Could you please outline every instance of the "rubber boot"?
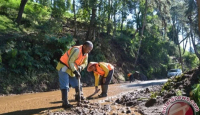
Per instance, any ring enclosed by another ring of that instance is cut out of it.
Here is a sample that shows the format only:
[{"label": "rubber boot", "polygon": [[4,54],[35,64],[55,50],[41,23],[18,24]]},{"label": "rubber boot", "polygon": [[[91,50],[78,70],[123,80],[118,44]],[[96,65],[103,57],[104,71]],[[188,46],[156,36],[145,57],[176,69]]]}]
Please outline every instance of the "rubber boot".
[{"label": "rubber boot", "polygon": [[68,98],[68,94],[67,89],[61,89],[62,95],[62,100],[63,104],[62,102],[62,107],[66,109],[67,108],[72,108],[74,106],[70,104],[69,103]]},{"label": "rubber boot", "polygon": [[[75,87],[75,93],[76,91],[75,97],[75,101],[78,101],[79,99],[78,94],[79,90],[78,87]],[[80,85],[81,95],[81,100],[85,100],[85,97],[83,96],[82,87]]]},{"label": "rubber boot", "polygon": [[102,95],[103,97],[107,97],[108,85],[103,85],[104,89],[103,87],[104,91]]},{"label": "rubber boot", "polygon": [[102,94],[98,96],[101,97],[107,97],[108,85],[102,85]]},{"label": "rubber boot", "polygon": [[101,85],[101,90],[102,90],[101,94],[97,95],[100,97],[102,97],[103,91],[103,85]]}]

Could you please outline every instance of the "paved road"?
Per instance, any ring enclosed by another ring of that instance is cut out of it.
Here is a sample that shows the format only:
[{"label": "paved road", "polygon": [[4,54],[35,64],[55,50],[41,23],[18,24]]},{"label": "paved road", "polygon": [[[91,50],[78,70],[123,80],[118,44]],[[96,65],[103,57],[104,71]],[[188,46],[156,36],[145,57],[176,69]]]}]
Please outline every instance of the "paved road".
[{"label": "paved road", "polygon": [[[58,91],[45,92],[39,93],[25,94],[19,95],[15,95],[0,97],[0,114],[7,115],[20,115],[41,114],[45,111],[43,110],[62,110],[61,105],[61,94],[60,90],[56,90]],[[144,88],[150,86],[155,85],[159,85],[164,83],[168,80],[166,79],[161,79],[163,80],[159,80],[141,81],[142,82],[137,81],[132,83],[126,83],[109,85],[109,89],[108,94],[110,97],[113,96],[119,95],[123,93],[133,91],[136,89]],[[83,90],[85,96],[87,96],[93,93],[94,91],[94,87],[84,87]],[[74,89],[70,89],[69,93],[69,97],[70,103],[76,105],[76,102],[74,102],[74,97],[75,93]],[[90,101],[95,102],[105,100],[105,98],[101,98],[101,100],[99,99],[90,100]],[[98,93],[96,96],[97,97]]]},{"label": "paved road", "polygon": [[134,82],[129,84],[123,85],[126,87],[132,87],[137,88],[135,87],[139,88],[143,88],[154,85],[161,85],[166,82],[167,82],[168,79],[163,79],[161,80],[154,80],[142,81]]}]

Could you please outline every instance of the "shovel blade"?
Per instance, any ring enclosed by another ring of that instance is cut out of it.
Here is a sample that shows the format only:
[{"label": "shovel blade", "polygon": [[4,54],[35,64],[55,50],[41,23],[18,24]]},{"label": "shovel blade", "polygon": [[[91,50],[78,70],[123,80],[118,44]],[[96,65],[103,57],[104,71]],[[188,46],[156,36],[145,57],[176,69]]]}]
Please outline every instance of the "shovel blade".
[{"label": "shovel blade", "polygon": [[100,91],[100,89],[99,89],[92,94],[87,97],[87,99],[89,99]]}]

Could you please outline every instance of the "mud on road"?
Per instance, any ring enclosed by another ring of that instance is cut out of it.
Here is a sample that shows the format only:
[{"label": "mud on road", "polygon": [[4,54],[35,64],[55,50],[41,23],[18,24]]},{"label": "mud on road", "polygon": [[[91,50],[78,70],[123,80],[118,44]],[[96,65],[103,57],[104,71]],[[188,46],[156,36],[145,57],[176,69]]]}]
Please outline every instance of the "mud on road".
[{"label": "mud on road", "polygon": [[152,92],[156,92],[160,90],[163,87],[159,85],[155,85],[157,86],[150,86],[147,88],[140,89],[128,92],[115,96],[110,97],[96,103],[86,103],[81,105],[83,106],[73,108],[66,111],[46,111],[46,114],[51,115],[69,115],[73,114],[80,115],[89,115],[87,114],[94,115],[122,115],[120,114],[127,115],[161,115],[163,102],[163,98],[159,97],[155,98],[151,98],[152,94]]},{"label": "mud on road", "polygon": [[[64,110],[61,106],[61,94],[60,90],[48,92],[17,95],[6,96],[0,97],[0,114],[9,115],[32,115],[30,114],[38,115],[42,115],[50,114],[54,115],[65,114],[81,114],[79,113],[86,114],[97,114],[95,113],[102,114],[131,114],[140,115],[140,114],[137,110],[137,106],[129,106],[122,104],[116,102],[116,100],[125,94],[132,93],[130,92],[135,92],[136,89],[144,88],[141,81],[141,83],[128,83],[109,85],[108,95],[110,95],[108,97],[104,98],[96,98],[98,94],[96,94],[92,100],[88,100],[91,103],[85,104],[81,107],[76,107],[76,103],[74,100],[75,91],[74,89],[70,89],[69,94],[69,102],[75,106],[72,109],[68,110]],[[84,96],[88,96],[94,92],[94,87],[85,87],[83,88]],[[146,87],[153,84],[151,83],[146,83],[145,87]],[[101,92],[100,90],[99,95]]]}]

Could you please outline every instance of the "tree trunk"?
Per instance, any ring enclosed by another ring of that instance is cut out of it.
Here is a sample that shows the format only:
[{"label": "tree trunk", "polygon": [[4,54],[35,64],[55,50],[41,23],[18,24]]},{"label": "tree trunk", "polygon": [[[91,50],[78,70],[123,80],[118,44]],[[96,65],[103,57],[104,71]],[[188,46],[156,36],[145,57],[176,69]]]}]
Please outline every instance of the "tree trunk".
[{"label": "tree trunk", "polygon": [[[181,52],[180,46],[180,42],[178,45],[179,51],[180,61],[182,69],[183,72],[183,65]],[[179,40],[178,41],[179,43]]]},{"label": "tree trunk", "polygon": [[53,8],[56,8],[56,0],[54,0],[53,4]]},{"label": "tree trunk", "polygon": [[[99,11],[99,17],[101,14],[100,22],[101,20],[101,25],[99,25],[101,31],[99,32],[103,32],[104,30],[104,21],[102,15],[106,14],[105,13],[105,8],[100,6],[104,6],[104,4],[105,4],[103,0],[100,0]],[[102,12],[101,13],[101,11],[102,11]]]},{"label": "tree trunk", "polygon": [[174,25],[175,22],[173,20],[172,31],[172,40],[175,44],[175,36],[174,38],[175,34],[175,23]]},{"label": "tree trunk", "polygon": [[124,22],[123,16],[124,12],[122,10],[122,17],[121,28],[121,32],[123,29],[123,20]]},{"label": "tree trunk", "polygon": [[102,23],[104,23],[102,19],[101,30],[102,33],[104,30],[104,24]]},{"label": "tree trunk", "polygon": [[189,17],[188,15],[188,17],[190,24],[190,34],[192,43],[194,50],[194,51],[199,60],[200,60],[200,55],[197,50],[195,43],[195,39],[193,35],[192,28],[192,22],[193,22],[190,15]]},{"label": "tree trunk", "polygon": [[163,33],[164,34],[164,38],[163,38],[165,41],[166,37],[166,31],[167,25],[165,20],[163,16],[162,18],[164,30]]},{"label": "tree trunk", "polygon": [[189,38],[187,38],[185,45],[185,47],[183,49],[183,55],[184,55],[187,43]]},{"label": "tree trunk", "polygon": [[111,30],[110,25],[110,16],[111,4],[111,0],[109,0],[108,5],[108,18],[107,31],[107,35],[111,34],[110,33],[110,28]]},{"label": "tree trunk", "polygon": [[191,41],[192,40],[191,37],[189,39],[190,49],[189,49],[191,53],[192,49],[191,51],[192,46]]},{"label": "tree trunk", "polygon": [[138,38],[140,38],[139,47],[137,52],[136,59],[134,65],[135,68],[137,63],[138,58],[141,45],[143,37],[144,28],[146,24],[146,20],[147,8],[147,0],[145,0],[145,10],[143,19],[143,23],[142,27],[141,36]]},{"label": "tree trunk", "polygon": [[20,6],[18,14],[16,21],[18,25],[20,24],[22,17],[23,11],[24,13],[24,8],[28,0],[21,0]]},{"label": "tree trunk", "polygon": [[53,0],[51,0],[51,7],[53,4]]},{"label": "tree trunk", "polygon": [[89,26],[87,34],[86,33],[86,38],[89,40],[94,41],[94,39],[93,37],[95,26],[96,28],[95,24],[96,18],[95,20],[96,16],[96,9],[97,11],[96,7],[93,7],[92,10],[92,14],[90,22],[90,26]]},{"label": "tree trunk", "polygon": [[108,5],[108,21],[110,21],[110,14],[111,10],[110,12],[111,8],[111,0],[109,0]]},{"label": "tree trunk", "polygon": [[116,9],[114,7],[114,32],[113,33],[115,37],[116,29]]},{"label": "tree trunk", "polygon": [[200,0],[195,0],[197,1],[198,11],[198,28],[200,32]]},{"label": "tree trunk", "polygon": [[74,26],[75,24],[74,29],[74,35],[76,38],[77,28],[76,15],[75,4],[76,6],[75,1],[76,0],[73,0],[73,6],[74,18]]},{"label": "tree trunk", "polygon": [[[183,26],[182,28],[182,35],[181,33],[183,39]],[[184,47],[184,40],[183,42],[183,49]]]}]

